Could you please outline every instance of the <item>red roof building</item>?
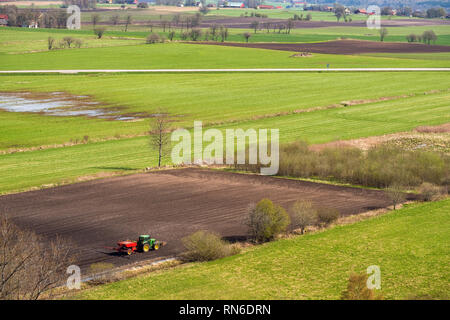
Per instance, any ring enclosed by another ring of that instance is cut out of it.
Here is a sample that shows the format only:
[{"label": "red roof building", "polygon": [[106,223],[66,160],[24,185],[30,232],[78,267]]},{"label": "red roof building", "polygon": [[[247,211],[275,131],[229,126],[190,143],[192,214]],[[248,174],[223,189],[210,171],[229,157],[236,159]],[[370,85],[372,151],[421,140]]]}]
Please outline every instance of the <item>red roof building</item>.
[{"label": "red roof building", "polygon": [[260,5],[259,4],[258,9],[275,9],[275,7],[271,5]]}]

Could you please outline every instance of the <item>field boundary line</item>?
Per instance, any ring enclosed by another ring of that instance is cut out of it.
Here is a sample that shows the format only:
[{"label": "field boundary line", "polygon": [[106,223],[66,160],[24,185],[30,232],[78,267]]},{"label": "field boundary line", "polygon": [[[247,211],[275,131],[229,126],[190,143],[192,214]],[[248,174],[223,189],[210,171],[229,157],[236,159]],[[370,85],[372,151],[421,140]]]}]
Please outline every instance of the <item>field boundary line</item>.
[{"label": "field boundary line", "polygon": [[48,73],[67,74],[90,73],[197,73],[220,72],[428,72],[432,71],[449,72],[450,68],[248,68],[236,69],[230,68],[232,69],[70,69],[48,70],[1,70],[0,74],[33,74]]}]

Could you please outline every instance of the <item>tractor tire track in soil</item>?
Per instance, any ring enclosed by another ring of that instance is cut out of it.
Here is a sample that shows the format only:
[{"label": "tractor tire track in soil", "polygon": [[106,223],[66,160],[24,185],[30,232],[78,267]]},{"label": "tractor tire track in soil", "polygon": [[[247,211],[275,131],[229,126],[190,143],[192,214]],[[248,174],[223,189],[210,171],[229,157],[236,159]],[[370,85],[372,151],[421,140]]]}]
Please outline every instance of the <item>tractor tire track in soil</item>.
[{"label": "tractor tire track in soil", "polygon": [[[182,250],[181,238],[199,230],[209,230],[217,232],[229,239],[241,239],[246,237],[246,229],[242,222],[249,204],[267,198],[288,208],[293,202],[300,199],[311,200],[318,206],[336,207],[344,215],[356,214],[373,209],[388,207],[390,203],[382,191],[352,188],[263,176],[232,173],[221,171],[196,168],[185,168],[160,171],[102,179],[47,189],[0,196],[0,208],[20,227],[30,229],[50,239],[59,235],[71,240],[74,248],[79,254],[79,265],[84,269],[94,262],[105,262],[112,263],[116,266],[128,264],[146,259],[163,258],[180,254]],[[140,253],[129,256],[120,256],[105,247],[113,247],[118,240],[135,239],[140,234],[150,234],[158,240],[166,241],[167,245],[156,252]]]}]

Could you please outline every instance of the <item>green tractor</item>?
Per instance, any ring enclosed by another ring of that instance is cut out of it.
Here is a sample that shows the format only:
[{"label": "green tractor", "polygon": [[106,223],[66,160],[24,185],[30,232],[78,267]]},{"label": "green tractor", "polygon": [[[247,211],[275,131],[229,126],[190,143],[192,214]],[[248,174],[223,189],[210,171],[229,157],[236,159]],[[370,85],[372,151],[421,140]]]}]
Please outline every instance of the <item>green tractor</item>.
[{"label": "green tractor", "polygon": [[138,240],[137,243],[137,247],[138,251],[143,252],[147,252],[151,249],[156,250],[158,250],[162,244],[160,241],[156,241],[156,239],[154,238],[150,238],[150,236],[148,235],[140,235]]},{"label": "green tractor", "polygon": [[166,243],[162,241],[157,241],[156,239],[152,238],[148,235],[140,235],[138,241],[127,240],[118,242],[118,247],[113,248],[120,253],[126,253],[130,255],[135,252],[147,252],[151,250],[149,249],[158,250],[162,245],[163,247]]}]

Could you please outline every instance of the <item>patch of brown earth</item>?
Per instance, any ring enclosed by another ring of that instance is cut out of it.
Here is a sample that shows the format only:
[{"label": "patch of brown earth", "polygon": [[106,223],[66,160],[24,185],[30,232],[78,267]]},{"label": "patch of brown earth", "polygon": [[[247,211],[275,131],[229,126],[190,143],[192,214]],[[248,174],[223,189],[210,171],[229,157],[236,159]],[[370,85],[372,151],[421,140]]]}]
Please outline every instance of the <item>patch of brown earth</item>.
[{"label": "patch of brown earth", "polygon": [[[316,206],[325,206],[338,209],[343,216],[362,213],[371,210],[389,207],[390,201],[382,191],[353,188],[264,176],[232,173],[220,171],[189,168],[185,169],[166,170],[102,179],[28,192],[0,196],[0,209],[22,228],[28,228],[51,239],[57,235],[70,239],[81,254],[78,264],[85,268],[96,262],[112,263],[117,266],[132,263],[140,260],[165,257],[179,254],[184,250],[180,239],[198,230],[209,230],[219,233],[229,240],[246,238],[246,227],[242,222],[249,204],[267,197],[286,208],[299,199],[312,201]],[[104,248],[115,246],[116,242],[123,239],[135,238],[140,234],[150,234],[161,241],[167,241],[167,246],[156,252],[126,256],[117,256],[112,250]]]},{"label": "patch of brown earth", "polygon": [[334,41],[314,43],[248,43],[226,42],[196,42],[196,44],[215,45],[252,48],[299,52],[308,52],[326,54],[343,54],[348,55],[368,53],[429,53],[450,52],[450,46],[434,45],[429,45],[417,43],[384,42],[380,42],[360,40],[338,40]]}]

